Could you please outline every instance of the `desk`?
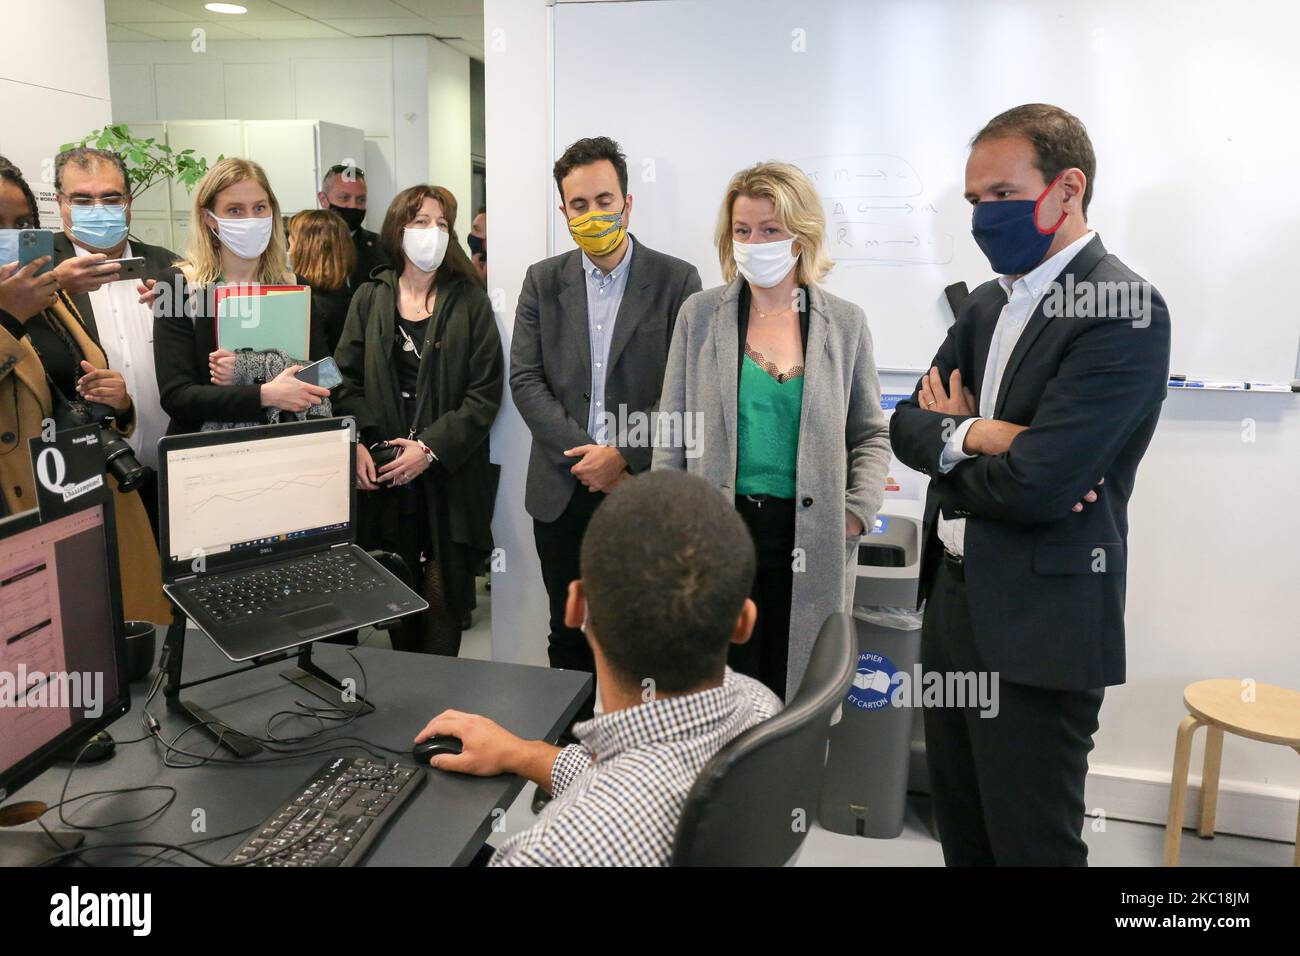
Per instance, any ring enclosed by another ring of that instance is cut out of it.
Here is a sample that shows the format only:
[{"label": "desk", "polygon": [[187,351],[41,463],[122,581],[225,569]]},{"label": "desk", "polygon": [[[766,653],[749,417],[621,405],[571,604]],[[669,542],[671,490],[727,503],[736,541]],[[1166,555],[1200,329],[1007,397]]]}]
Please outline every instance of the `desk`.
[{"label": "desk", "polygon": [[[377,709],[304,744],[321,753],[263,764],[270,751],[233,763],[180,770],[163,766],[162,747],[152,740],[121,746],[104,764],[79,766],[72,776],[68,795],[146,784],[167,784],[178,790],[174,804],[152,826],[86,833],[86,845],[144,840],[179,844],[205,836],[190,827],[197,809],[206,814],[206,834],[226,833],[261,822],[301,787],[332,753],[363,754],[358,748],[330,747],[330,738],[348,734],[406,752],[392,758],[408,764],[414,736],[436,714],[447,708],[484,714],[521,737],[556,740],[589,692],[593,678],[582,672],[363,648],[354,651],[365,670],[366,683],[343,646],[317,643],[312,657],[337,679],[357,678],[357,690]],[[526,784],[519,776],[480,778],[428,769],[426,782],[383,833],[366,858],[365,865],[463,866],[473,858],[490,832],[498,809],[503,814]],[[267,719],[277,710],[294,709],[296,700],[323,707],[324,703],[278,676],[294,663],[291,659],[188,689],[185,696],[242,732],[263,738]],[[67,808],[68,820],[84,826],[141,816],[167,796],[156,791],[80,801]],[[205,636],[191,628],[186,645],[187,681],[218,673],[232,666]],[[9,798],[57,803],[69,765],[58,764]],[[143,736],[140,715],[149,683],[132,684],[132,710],[109,729],[119,742]],[[92,851],[84,859],[98,865],[134,865],[150,849]],[[167,711],[160,691],[149,710],[161,722],[164,739],[169,740],[186,725]],[[190,848],[209,860],[220,860],[248,834]],[[181,739],[179,747],[197,754],[211,753],[216,744],[198,730]],[[316,722],[293,719],[276,723],[277,737],[307,733]],[[56,810],[43,818],[51,829],[59,828]],[[202,864],[175,852],[168,858],[192,865]]]}]

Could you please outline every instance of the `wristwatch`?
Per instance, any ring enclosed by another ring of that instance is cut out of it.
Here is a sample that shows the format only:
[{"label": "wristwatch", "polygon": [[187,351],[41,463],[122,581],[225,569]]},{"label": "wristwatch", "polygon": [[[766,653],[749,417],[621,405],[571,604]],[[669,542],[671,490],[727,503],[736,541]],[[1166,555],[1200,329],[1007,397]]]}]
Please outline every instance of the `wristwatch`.
[{"label": "wristwatch", "polygon": [[417,439],[416,442],[424,453],[425,455],[427,464],[432,464],[438,460],[436,455],[424,442]]}]

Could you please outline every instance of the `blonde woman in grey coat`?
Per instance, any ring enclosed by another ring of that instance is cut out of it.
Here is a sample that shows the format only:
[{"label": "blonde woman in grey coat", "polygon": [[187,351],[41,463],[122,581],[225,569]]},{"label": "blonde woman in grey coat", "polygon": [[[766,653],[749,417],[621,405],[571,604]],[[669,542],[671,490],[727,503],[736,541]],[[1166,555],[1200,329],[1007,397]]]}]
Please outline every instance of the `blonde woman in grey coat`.
[{"label": "blonde woman in grey coat", "polygon": [[731,667],[759,679],[788,701],[801,681],[814,639],[827,615],[850,608],[856,549],[860,536],[871,527],[881,501],[890,451],[870,333],[862,309],[825,291],[820,284],[831,268],[821,201],[806,174],[790,164],[768,162],[740,171],[730,182],[721,208],[716,239],[725,285],[693,294],[682,306],[674,330],[656,422],[653,468],[681,468],[711,481],[741,511],[755,539],[760,563],[751,596],[759,611],[752,640],[732,647]]}]

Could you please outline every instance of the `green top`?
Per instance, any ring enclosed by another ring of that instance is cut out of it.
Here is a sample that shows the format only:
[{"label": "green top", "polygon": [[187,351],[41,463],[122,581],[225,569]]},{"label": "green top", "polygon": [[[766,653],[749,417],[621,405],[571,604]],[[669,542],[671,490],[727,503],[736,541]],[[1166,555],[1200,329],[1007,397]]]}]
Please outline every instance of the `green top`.
[{"label": "green top", "polygon": [[796,492],[796,468],[804,379],[802,372],[781,382],[747,352],[742,363],[738,399],[737,494],[764,495],[787,499],[794,499]]}]

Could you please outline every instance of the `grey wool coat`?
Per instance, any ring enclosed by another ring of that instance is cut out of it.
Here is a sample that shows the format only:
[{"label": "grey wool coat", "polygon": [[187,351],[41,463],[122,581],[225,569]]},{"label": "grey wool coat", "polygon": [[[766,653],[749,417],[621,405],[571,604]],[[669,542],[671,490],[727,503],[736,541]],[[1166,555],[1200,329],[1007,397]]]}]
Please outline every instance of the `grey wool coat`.
[{"label": "grey wool coat", "polygon": [[[828,615],[851,607],[858,539],[845,536],[845,510],[851,511],[869,530],[881,503],[890,454],[887,423],[880,404],[880,386],[868,327],[862,308],[810,285],[805,375],[796,469],[795,565],[785,699],[791,700],[802,679],[815,638]],[[725,285],[693,294],[683,305],[676,322],[659,404],[653,467],[683,469],[707,479],[734,504],[737,465],[738,299],[743,278]],[[693,431],[674,425],[683,415],[694,420]]]}]

